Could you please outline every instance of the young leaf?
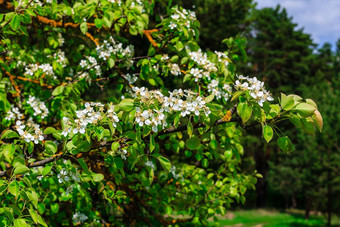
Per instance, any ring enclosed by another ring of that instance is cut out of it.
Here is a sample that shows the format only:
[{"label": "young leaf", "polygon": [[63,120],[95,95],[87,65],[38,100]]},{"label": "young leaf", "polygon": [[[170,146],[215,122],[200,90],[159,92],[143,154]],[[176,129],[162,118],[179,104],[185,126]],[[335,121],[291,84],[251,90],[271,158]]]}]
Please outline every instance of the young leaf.
[{"label": "young leaf", "polygon": [[30,172],[30,170],[27,166],[20,164],[18,164],[15,168],[13,173],[14,175],[19,174],[24,174]]},{"label": "young leaf", "polygon": [[16,197],[19,195],[20,189],[19,183],[17,181],[13,181],[9,184],[8,189],[9,187],[9,192]]},{"label": "young leaf", "polygon": [[316,126],[320,132],[322,132],[323,126],[323,120],[322,116],[318,110],[315,110],[315,111],[313,115],[313,119]]},{"label": "young leaf", "polygon": [[306,103],[301,103],[297,105],[294,109],[295,110],[302,116],[304,117],[308,117],[312,115],[313,115],[313,114],[316,109],[313,105]]},{"label": "young leaf", "polygon": [[159,155],[160,154],[158,154],[152,155],[158,159],[164,169],[168,172],[169,172],[171,168],[171,164],[169,160],[168,159],[164,157]]},{"label": "young leaf", "polygon": [[19,138],[19,135],[14,131],[10,130],[6,130],[1,137],[1,139],[6,139]]},{"label": "young leaf", "polygon": [[80,25],[80,29],[83,34],[86,34],[88,30],[87,23],[88,22],[82,22]]},{"label": "young leaf", "polygon": [[134,100],[132,99],[123,99],[119,104],[119,108],[124,111],[128,112],[132,110],[134,107]]},{"label": "young leaf", "polygon": [[96,182],[102,181],[104,179],[104,175],[99,173],[98,174],[94,174],[93,176],[93,180]]},{"label": "young leaf", "polygon": [[11,29],[12,28],[15,32],[20,26],[20,16],[16,14],[17,15],[14,15],[10,22]]},{"label": "young leaf", "polygon": [[250,118],[252,114],[252,107],[250,106],[246,103],[239,103],[237,107],[237,112],[238,114],[241,118],[243,123],[247,122]]},{"label": "young leaf", "polygon": [[155,140],[153,135],[150,135],[150,153],[152,153],[155,147]]},{"label": "young leaf", "polygon": [[57,87],[56,87],[52,93],[53,96],[57,96],[63,93],[65,87],[63,86],[65,85],[61,85]]},{"label": "young leaf", "polygon": [[46,141],[45,144],[45,148],[47,153],[50,154],[55,154],[57,151],[57,145],[52,141]]},{"label": "young leaf", "polygon": [[277,141],[278,145],[282,151],[288,152],[290,151],[294,151],[294,146],[291,141],[287,136],[283,136],[285,137],[279,137]]},{"label": "young leaf", "polygon": [[190,138],[191,138],[191,137],[193,133],[193,126],[190,120],[189,121],[187,127],[187,131]]},{"label": "young leaf", "polygon": [[209,102],[213,101],[214,97],[214,94],[210,94],[212,95],[207,96],[204,100],[205,103],[209,103]]},{"label": "young leaf", "polygon": [[267,125],[266,124],[263,128],[263,136],[267,142],[267,143],[272,139],[273,135],[273,130],[271,126]]}]

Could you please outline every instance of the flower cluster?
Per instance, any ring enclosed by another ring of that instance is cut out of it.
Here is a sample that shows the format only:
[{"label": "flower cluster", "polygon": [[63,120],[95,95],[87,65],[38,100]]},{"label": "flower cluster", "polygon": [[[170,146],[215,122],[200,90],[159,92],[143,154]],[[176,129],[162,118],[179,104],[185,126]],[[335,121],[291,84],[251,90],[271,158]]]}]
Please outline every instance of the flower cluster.
[{"label": "flower cluster", "polygon": [[36,144],[37,144],[44,139],[43,133],[40,128],[40,126],[29,121],[27,124],[23,124],[23,122],[19,120],[17,121],[16,122],[16,126],[14,126],[16,129],[19,135],[28,143],[32,141]]},{"label": "flower cluster", "polygon": [[65,55],[65,52],[64,52],[60,50],[58,50],[55,54],[54,52],[53,58],[57,60],[55,61],[60,64],[62,67],[66,67],[66,66],[68,62],[68,61]]},{"label": "flower cluster", "polygon": [[76,182],[80,182],[80,180],[79,173],[77,171],[74,173],[70,171],[67,171],[64,167],[59,173],[57,176],[59,184],[60,183],[62,183],[67,182],[71,180],[75,181]]},{"label": "flower cluster", "polygon": [[[97,47],[96,50],[99,57],[99,59],[106,60],[109,58],[114,56],[115,58],[120,59],[131,59],[134,55],[134,46],[132,45],[128,45],[128,46],[124,48],[122,43],[116,43],[116,41],[112,38],[114,37],[110,37],[110,42],[109,42],[106,40],[104,40],[103,44]],[[132,62],[133,65],[133,61],[128,64],[129,66]]]},{"label": "flower cluster", "polygon": [[238,80],[236,80],[234,86],[236,90],[250,91],[249,92],[249,94],[257,101],[260,106],[263,106],[264,101],[272,101],[274,100],[271,95],[269,91],[267,91],[264,87],[264,82],[259,81],[256,77],[251,78],[240,75],[239,77],[238,75]]},{"label": "flower cluster", "polygon": [[58,39],[57,39],[60,46],[64,46],[63,45],[65,41],[65,39],[63,38],[61,33],[58,33]]},{"label": "flower cluster", "polygon": [[121,0],[108,0],[109,2],[115,4],[113,3],[117,3],[120,7],[121,5]]},{"label": "flower cluster", "polygon": [[131,3],[131,8],[134,7],[136,7],[136,3],[138,5],[142,5],[142,3],[143,5],[142,0],[135,0],[135,1]]},{"label": "flower cluster", "polygon": [[47,76],[51,76],[53,79],[57,79],[54,73],[53,68],[50,64],[46,63],[40,65],[36,64],[30,64],[25,67],[25,70],[24,75],[31,77],[33,77],[35,72],[36,72],[40,69],[41,69],[43,73]]},{"label": "flower cluster", "polygon": [[137,74],[131,74],[127,73],[129,74],[122,75],[128,82],[129,84],[133,84],[134,83],[138,80],[138,76],[135,75]]},{"label": "flower cluster", "polygon": [[119,149],[120,150],[116,152],[120,155],[122,156],[120,157],[124,160],[126,160],[127,156],[126,158],[128,152],[127,151],[126,149],[121,149],[123,150]]},{"label": "flower cluster", "polygon": [[73,214],[72,219],[74,223],[82,223],[87,222],[85,221],[89,218],[84,214],[79,212],[75,212],[77,213]]},{"label": "flower cluster", "polygon": [[48,108],[46,107],[45,103],[44,103],[37,98],[33,97],[34,96],[29,96],[27,103],[28,104],[33,108],[34,112],[34,116],[38,116],[40,115],[42,119],[43,119],[48,116],[49,112]]},{"label": "flower cluster", "polygon": [[176,174],[176,167],[173,165],[172,164],[170,171],[171,175],[172,173],[173,178],[175,178],[175,179],[179,177],[179,174]]},{"label": "flower cluster", "polygon": [[[147,108],[137,107],[135,117],[136,122],[139,126],[150,125],[155,133],[158,131],[158,126],[162,126],[162,128],[167,127],[166,116],[169,114],[173,114],[179,112],[182,117],[193,114],[197,116],[202,112],[207,116],[211,113],[210,109],[206,106],[205,102],[202,97],[199,96],[195,93],[189,90],[185,90],[179,89],[168,93],[171,95],[167,96],[163,95],[159,90],[154,90],[148,91],[148,89],[144,87],[140,88],[136,87],[133,87],[134,94],[132,95],[140,99],[142,106],[146,104]],[[157,109],[152,105],[157,102],[160,108],[157,107]],[[184,100],[183,98],[187,98]]]},{"label": "flower cluster", "polygon": [[87,103],[89,102],[85,103],[85,109],[76,111],[76,118],[72,121],[68,118],[67,117],[63,117],[64,126],[64,130],[61,134],[66,137],[71,131],[75,134],[79,133],[83,135],[86,131],[86,127],[90,125],[96,125],[102,120],[105,118],[109,119],[113,125],[114,126],[116,127],[116,123],[120,122],[119,121],[118,117],[114,111],[114,106],[110,103],[107,110],[105,114],[104,107],[104,105],[100,103]]},{"label": "flower cluster", "polygon": [[193,33],[194,33],[191,22],[197,20],[195,12],[193,11],[188,10],[184,9],[174,9],[174,10],[170,18],[170,24],[168,25],[171,31],[177,28],[180,32],[181,31],[182,27],[189,28],[187,29]]},{"label": "flower cluster", "polygon": [[6,115],[5,120],[11,121],[14,120],[21,119],[23,116],[22,112],[21,114],[19,109],[18,107],[14,107],[12,104],[11,108],[12,106],[11,110],[8,111]]},{"label": "flower cluster", "polygon": [[149,160],[146,162],[145,161],[145,166],[147,166],[153,169],[155,169],[155,166],[153,162]]},{"label": "flower cluster", "polygon": [[218,62],[221,62],[225,64],[225,66],[228,66],[229,64],[230,59],[228,57],[225,53],[217,51],[215,51],[216,56],[217,54]]},{"label": "flower cluster", "polygon": [[210,76],[211,73],[216,72],[218,70],[215,64],[208,60],[208,57],[206,53],[203,53],[201,49],[197,50],[199,51],[193,52],[189,52],[188,54],[190,57],[201,69],[195,68],[191,68],[190,72],[191,76],[192,74],[195,78],[196,83],[199,80],[197,79],[206,78],[209,80],[211,79]]},{"label": "flower cluster", "polygon": [[81,60],[79,64],[82,69],[84,69],[84,72],[78,77],[81,78],[89,78],[89,75],[87,71],[90,71],[94,73],[95,75],[100,76],[101,74],[101,70],[100,66],[95,58],[91,56],[86,56],[86,58]]},{"label": "flower cluster", "polygon": [[214,80],[216,79],[212,80],[211,81],[206,88],[208,88],[208,92],[213,93],[216,99],[220,99],[222,97],[226,100],[224,101],[228,101],[231,95],[232,91],[232,87],[228,84],[226,83],[224,84],[222,89],[218,87],[219,83],[218,80]]},{"label": "flower cluster", "polygon": [[181,70],[179,66],[180,65],[173,63],[175,64],[169,63],[168,66],[170,70],[171,74],[173,74],[175,76],[181,75]]},{"label": "flower cluster", "polygon": [[155,109],[153,110],[151,109],[142,111],[138,106],[136,109],[136,113],[135,115],[136,119],[135,119],[137,124],[142,127],[142,126],[147,125],[151,126],[153,131],[156,132],[158,131],[158,125],[162,125],[163,127],[167,125],[163,111],[159,111]]}]

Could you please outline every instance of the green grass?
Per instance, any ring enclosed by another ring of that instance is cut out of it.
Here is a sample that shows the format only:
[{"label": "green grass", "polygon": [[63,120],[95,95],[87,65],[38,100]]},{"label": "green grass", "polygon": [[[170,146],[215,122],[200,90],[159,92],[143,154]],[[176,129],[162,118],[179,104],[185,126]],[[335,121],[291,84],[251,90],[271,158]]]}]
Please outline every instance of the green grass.
[{"label": "green grass", "polygon": [[311,216],[309,220],[304,219],[304,215],[296,212],[292,213],[283,213],[274,211],[260,210],[251,210],[249,211],[236,211],[229,213],[223,217],[219,217],[217,222],[212,221],[211,226],[219,225],[220,226],[248,227],[254,226],[259,227],[268,227],[272,226],[285,227],[314,226],[312,227],[321,226],[325,226],[326,222],[325,217],[320,215],[316,216]]}]

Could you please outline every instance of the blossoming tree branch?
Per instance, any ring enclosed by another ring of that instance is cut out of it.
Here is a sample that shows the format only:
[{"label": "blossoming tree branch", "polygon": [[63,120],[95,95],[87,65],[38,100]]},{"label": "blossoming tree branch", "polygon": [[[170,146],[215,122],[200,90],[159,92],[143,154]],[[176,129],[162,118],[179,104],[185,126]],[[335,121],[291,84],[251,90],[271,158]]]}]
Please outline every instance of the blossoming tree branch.
[{"label": "blossoming tree branch", "polygon": [[158,0],[90,0],[86,1],[26,0],[14,1],[0,0],[0,202],[0,223],[9,226],[41,225],[45,226],[70,225],[112,226],[117,225],[170,225],[183,222],[206,225],[209,217],[226,212],[231,203],[245,201],[245,191],[253,188],[259,175],[255,172],[245,172],[240,168],[243,152],[240,142],[249,127],[262,127],[263,134],[258,136],[268,142],[275,138],[280,149],[286,152],[294,149],[292,142],[279,128],[279,121],[288,120],[308,133],[314,133],[316,128],[322,130],[322,118],[313,100],[305,99],[293,94],[280,96],[276,100],[265,85],[253,75],[238,75],[235,63],[241,59],[245,41],[240,38],[228,38],[224,40],[226,51],[204,51],[198,46],[199,26],[195,13],[169,3],[169,7],[163,13],[157,10]]}]

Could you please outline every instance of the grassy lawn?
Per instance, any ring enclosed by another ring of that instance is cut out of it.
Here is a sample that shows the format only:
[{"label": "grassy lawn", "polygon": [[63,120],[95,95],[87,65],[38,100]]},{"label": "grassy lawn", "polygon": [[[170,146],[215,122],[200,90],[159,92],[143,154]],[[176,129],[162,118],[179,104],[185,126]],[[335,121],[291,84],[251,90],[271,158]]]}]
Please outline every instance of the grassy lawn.
[{"label": "grassy lawn", "polygon": [[289,212],[283,213],[275,211],[259,210],[249,210],[247,211],[237,211],[231,212],[226,215],[222,217],[219,217],[217,222],[212,221],[210,226],[222,226],[245,227],[249,227],[253,226],[257,227],[282,226],[289,226],[293,227],[306,226],[325,226],[326,222],[326,218],[320,215],[316,216],[316,215],[311,216],[309,220],[305,220],[303,214],[300,212]]}]

